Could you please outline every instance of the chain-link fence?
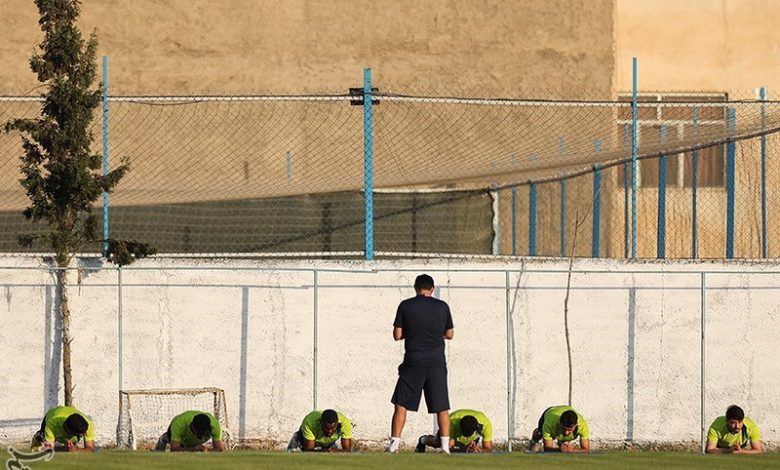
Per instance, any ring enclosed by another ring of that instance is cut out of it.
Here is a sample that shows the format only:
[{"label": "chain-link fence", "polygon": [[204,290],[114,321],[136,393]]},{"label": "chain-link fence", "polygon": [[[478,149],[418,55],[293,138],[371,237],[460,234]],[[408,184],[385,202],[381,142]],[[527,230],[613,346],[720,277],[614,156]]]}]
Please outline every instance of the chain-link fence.
[{"label": "chain-link fence", "polygon": [[[381,84],[368,107],[360,89],[354,93],[300,96],[111,96],[102,116],[93,126],[95,153],[106,153],[112,163],[128,157],[132,169],[109,200],[109,235],[146,241],[165,253],[283,254],[365,256],[369,238],[378,255],[401,254],[569,255],[602,257],[739,258],[777,257],[780,246],[768,237],[778,220],[775,200],[780,178],[774,160],[779,148],[775,132],[780,129],[780,102],[713,93],[640,93],[635,116],[628,98],[567,100],[452,97],[382,92]],[[21,212],[28,203],[19,181],[20,135],[0,135],[0,252],[18,252],[17,235],[39,229],[23,219]],[[41,105],[39,98],[3,97],[0,102],[0,122],[37,115]],[[632,169],[632,154],[637,158],[636,185]]]}]

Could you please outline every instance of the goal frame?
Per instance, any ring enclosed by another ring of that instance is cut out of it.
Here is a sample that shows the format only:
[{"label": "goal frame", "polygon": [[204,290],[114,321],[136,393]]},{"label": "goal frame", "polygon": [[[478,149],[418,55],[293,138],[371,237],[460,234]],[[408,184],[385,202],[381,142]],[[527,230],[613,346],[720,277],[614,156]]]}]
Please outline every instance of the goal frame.
[{"label": "goal frame", "polygon": [[[219,421],[226,449],[232,449],[233,445],[229,430],[229,423],[224,389],[214,387],[203,387],[201,388],[164,388],[119,390],[119,410],[116,434],[116,448],[129,448],[137,451],[138,446],[132,412],[133,408],[133,402],[143,397],[166,396],[191,396],[212,394],[212,408],[204,411],[212,413]],[[169,419],[174,418],[170,415]]]}]

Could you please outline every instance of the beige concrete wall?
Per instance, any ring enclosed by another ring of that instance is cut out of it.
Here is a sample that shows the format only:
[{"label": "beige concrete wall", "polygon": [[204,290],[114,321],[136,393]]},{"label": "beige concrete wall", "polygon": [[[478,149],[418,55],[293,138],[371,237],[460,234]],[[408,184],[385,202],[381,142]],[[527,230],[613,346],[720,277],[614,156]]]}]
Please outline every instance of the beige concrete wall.
[{"label": "beige concrete wall", "polygon": [[[137,0],[132,2],[92,0],[83,2],[82,31],[98,30],[101,54],[109,55],[111,94],[234,94],[342,92],[361,84],[363,66],[373,67],[375,83],[383,90],[401,93],[607,99],[613,95],[614,61],[614,0],[535,0],[519,2],[505,0],[359,1],[290,0],[282,1]],[[111,161],[127,154],[133,167],[112,198],[113,205],[146,204],[248,198],[362,188],[362,110],[339,103],[306,103],[259,104],[209,103],[164,108],[124,103],[111,104]],[[557,116],[554,123],[524,110],[471,110],[467,105],[429,107],[385,103],[375,111],[375,186],[441,184],[492,171],[491,165],[557,146],[558,135],[568,135],[582,120]],[[0,69],[0,94],[24,93],[36,86],[26,63],[39,37],[36,11],[30,0],[8,0],[0,8],[0,53],[6,65]],[[4,208],[19,211],[26,202],[15,173],[18,136],[0,136],[0,152],[4,146],[13,157],[0,163],[0,191],[7,191]],[[286,176],[286,155],[295,158],[294,179]],[[613,116],[603,113],[589,117],[592,122],[607,123]],[[530,134],[529,139],[517,139],[523,132]],[[570,148],[579,145],[571,136]]]},{"label": "beige concrete wall", "polygon": [[780,36],[776,26],[780,20],[780,10],[775,2],[760,0],[654,0],[649,2],[641,0],[617,0],[616,22],[617,54],[616,81],[618,90],[631,90],[632,71],[631,57],[637,57],[639,61],[639,85],[642,90],[724,91],[750,93],[755,87],[766,86],[771,90],[780,90]]},{"label": "beige concrete wall", "polygon": [[[123,272],[123,365],[125,389],[217,386],[225,389],[232,436],[286,442],[314,403],[315,294],[317,326],[317,407],[337,407],[358,423],[355,439],[378,442],[387,438],[392,407],[389,402],[404,346],[391,340],[392,322],[398,302],[414,294],[410,286],[417,272],[431,272],[439,286],[436,295],[451,304],[456,334],[447,347],[451,405],[484,410],[493,421],[496,441],[529,436],[542,409],[567,400],[568,378],[563,318],[567,261],[509,259],[481,262],[455,260],[342,262],[147,259]],[[694,443],[700,436],[701,271],[706,271],[705,427],[731,403],[739,403],[761,428],[764,442],[779,443],[780,364],[772,359],[780,330],[778,265],[737,263],[627,263],[611,260],[583,260],[574,264],[569,305],[574,376],[573,403],[589,422],[597,448],[632,438],[637,442]],[[0,263],[0,354],[9,360],[0,361],[0,444],[28,439],[46,408],[60,402],[60,357],[52,279],[34,258],[5,258]],[[85,272],[71,290],[75,404],[93,418],[100,445],[113,443],[117,419],[118,353],[117,271]],[[430,432],[432,423],[423,403],[421,413],[410,414],[405,434],[408,449],[419,434]],[[315,293],[313,269],[319,269]]]},{"label": "beige concrete wall", "polygon": [[[663,0],[618,0],[616,7],[616,83],[618,91],[630,91],[632,86],[632,57],[638,57],[640,90],[665,92],[684,91],[727,92],[732,99],[757,99],[756,88],[766,86],[770,100],[777,95],[772,90],[780,90],[780,33],[777,29],[780,13],[776,2],[757,0],[691,0],[687,1]],[[759,189],[760,179],[758,141],[754,140],[740,146],[737,153],[736,192],[736,257],[761,257],[760,235],[761,213]],[[725,229],[726,189],[709,188],[702,191],[699,209],[700,257],[725,257]],[[668,197],[668,256],[690,256],[691,207],[690,189],[669,191]],[[643,189],[640,198],[639,219],[639,252],[650,257],[655,255],[657,197],[652,188]],[[770,241],[769,256],[778,256],[771,242],[772,224],[777,210],[773,195],[779,183],[776,166],[771,157],[768,169]],[[770,157],[775,154],[774,138],[770,138]],[[623,235],[615,233],[621,244]],[[622,200],[617,203],[622,208]]]},{"label": "beige concrete wall", "polygon": [[[609,92],[612,84],[614,0],[533,0],[521,2],[502,0],[449,0],[380,2],[369,0],[233,0],[229,1],[185,0],[84,0],[81,27],[87,32],[97,28],[101,44],[99,53],[111,56],[111,86],[113,93],[189,93],[345,92],[347,87],[361,85],[363,67],[373,67],[378,83],[403,89],[486,89],[503,93],[542,89],[562,94],[584,89]],[[5,64],[0,71],[0,92],[19,93],[35,85],[26,63],[39,37],[36,11],[31,0],[7,0],[0,7],[0,52]]]}]

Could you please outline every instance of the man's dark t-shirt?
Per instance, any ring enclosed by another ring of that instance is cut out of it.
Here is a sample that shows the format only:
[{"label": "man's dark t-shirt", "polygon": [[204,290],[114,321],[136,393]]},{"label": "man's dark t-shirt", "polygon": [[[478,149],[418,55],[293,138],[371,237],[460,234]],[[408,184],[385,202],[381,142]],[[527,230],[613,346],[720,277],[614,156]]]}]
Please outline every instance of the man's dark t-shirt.
[{"label": "man's dark t-shirt", "polygon": [[399,305],[393,326],[402,328],[405,340],[405,354],[403,364],[411,366],[438,367],[446,366],[444,332],[453,328],[453,324],[450,309],[446,302],[435,298],[420,295],[403,301]]}]

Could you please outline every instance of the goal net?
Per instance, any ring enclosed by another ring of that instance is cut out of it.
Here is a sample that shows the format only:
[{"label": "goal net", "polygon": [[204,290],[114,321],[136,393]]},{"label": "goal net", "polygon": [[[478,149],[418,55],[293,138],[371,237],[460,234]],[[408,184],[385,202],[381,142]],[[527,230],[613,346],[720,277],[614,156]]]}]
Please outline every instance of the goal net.
[{"label": "goal net", "polygon": [[187,410],[198,410],[212,413],[219,421],[223,436],[223,440],[227,448],[232,448],[228,426],[228,421],[224,390],[217,388],[194,388],[190,389],[166,389],[124,390],[120,391],[119,418],[117,429],[117,448],[152,448],[157,440],[167,429],[173,417]]}]

